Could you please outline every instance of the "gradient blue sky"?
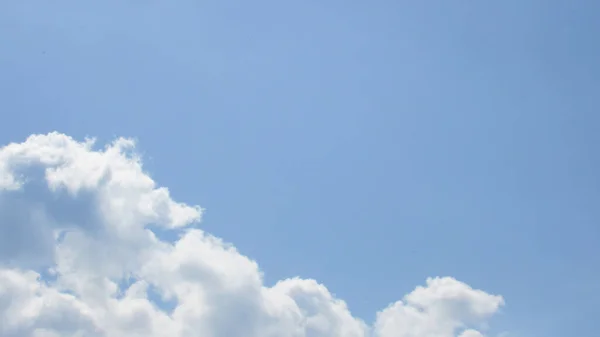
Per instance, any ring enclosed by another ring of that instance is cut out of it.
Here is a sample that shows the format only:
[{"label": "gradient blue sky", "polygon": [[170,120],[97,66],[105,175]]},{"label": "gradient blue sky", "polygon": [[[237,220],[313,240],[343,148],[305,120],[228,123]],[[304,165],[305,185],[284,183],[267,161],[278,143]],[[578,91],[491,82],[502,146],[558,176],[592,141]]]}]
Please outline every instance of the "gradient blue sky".
[{"label": "gradient blue sky", "polygon": [[168,186],[177,199],[207,208],[203,228],[233,243],[262,266],[268,283],[293,275],[316,278],[345,300],[357,316],[372,322],[374,313],[430,276],[452,276],[477,288],[504,295],[507,305],[493,321],[493,332],[510,331],[516,336],[597,336],[600,294],[600,183],[598,149],[600,142],[600,1],[557,1],[253,1],[31,0],[0,2],[0,142],[22,141],[30,134],[56,130],[76,137],[95,136],[103,143],[117,136],[136,137],[145,155],[145,167],[161,185]]}]

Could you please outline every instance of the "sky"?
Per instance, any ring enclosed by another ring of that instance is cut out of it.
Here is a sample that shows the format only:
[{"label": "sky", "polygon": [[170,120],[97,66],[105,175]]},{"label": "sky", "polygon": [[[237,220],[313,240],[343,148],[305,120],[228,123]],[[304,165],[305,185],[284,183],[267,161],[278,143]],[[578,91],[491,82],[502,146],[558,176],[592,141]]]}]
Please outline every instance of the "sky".
[{"label": "sky", "polygon": [[456,337],[531,337],[596,336],[600,296],[600,181],[597,145],[600,141],[600,50],[596,41],[600,31],[600,2],[590,0],[424,1],[228,1],[156,0],[50,1],[0,1],[0,117],[0,236],[0,336],[133,336]]}]

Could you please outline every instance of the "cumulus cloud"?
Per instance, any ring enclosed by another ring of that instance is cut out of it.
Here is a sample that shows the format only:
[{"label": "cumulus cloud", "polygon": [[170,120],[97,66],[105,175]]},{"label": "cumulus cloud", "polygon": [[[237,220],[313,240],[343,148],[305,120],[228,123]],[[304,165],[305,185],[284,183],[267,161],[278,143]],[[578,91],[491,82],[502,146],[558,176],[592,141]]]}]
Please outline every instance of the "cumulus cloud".
[{"label": "cumulus cloud", "polygon": [[[78,141],[64,134],[31,135],[25,142],[8,144],[0,149],[0,336],[12,337],[89,336],[116,337],[130,336],[151,337],[408,337],[480,337],[485,321],[503,305],[502,297],[477,290],[450,277],[427,279],[426,283],[379,312],[373,325],[353,316],[344,301],[332,295],[325,286],[314,280],[295,278],[283,280],[270,287],[264,285],[261,271],[255,261],[239,253],[234,246],[199,229],[196,225],[200,220],[203,209],[174,201],[167,188],[159,187],[144,171],[132,140],[119,139],[98,150],[93,139]],[[168,241],[156,235],[151,229],[181,230],[181,235],[176,241]]]}]

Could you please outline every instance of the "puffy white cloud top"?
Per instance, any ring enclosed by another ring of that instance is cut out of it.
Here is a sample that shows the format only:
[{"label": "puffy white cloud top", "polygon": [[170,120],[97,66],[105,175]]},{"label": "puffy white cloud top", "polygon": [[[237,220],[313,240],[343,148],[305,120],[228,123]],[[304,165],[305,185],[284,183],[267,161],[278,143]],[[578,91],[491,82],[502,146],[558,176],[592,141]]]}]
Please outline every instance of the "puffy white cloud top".
[{"label": "puffy white cloud top", "polygon": [[[256,262],[238,252],[235,247],[195,227],[201,217],[201,208],[174,201],[166,188],[159,187],[143,170],[140,158],[136,155],[134,141],[120,138],[99,151],[92,140],[78,141],[64,134],[31,135],[24,143],[13,143],[0,148],[0,337],[102,336],[111,337],[366,337],[479,337],[487,319],[504,303],[502,297],[477,290],[450,277],[428,279],[425,284],[379,312],[375,322],[369,325],[352,315],[344,301],[333,296],[326,287],[313,280],[296,278],[283,280],[271,287],[264,286],[261,271]],[[181,229],[183,234],[173,243],[157,237],[150,228],[162,228],[166,230]]]}]

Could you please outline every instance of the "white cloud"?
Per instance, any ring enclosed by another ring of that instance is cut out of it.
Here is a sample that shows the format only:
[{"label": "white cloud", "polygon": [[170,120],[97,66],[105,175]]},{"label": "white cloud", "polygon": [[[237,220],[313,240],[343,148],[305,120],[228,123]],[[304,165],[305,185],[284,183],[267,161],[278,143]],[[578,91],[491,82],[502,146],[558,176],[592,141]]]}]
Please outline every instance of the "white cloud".
[{"label": "white cloud", "polygon": [[[173,201],[167,189],[161,188],[144,172],[131,140],[119,139],[101,150],[94,149],[94,140],[80,142],[59,133],[31,136],[25,142],[9,144],[0,150],[0,337],[44,336],[234,337],[478,337],[483,335],[478,331],[503,303],[502,297],[488,294],[451,278],[434,278],[380,312],[371,326],[351,314],[345,303],[316,281],[296,278],[283,280],[271,287],[264,286],[261,272],[256,262],[241,254],[232,246],[192,226],[200,220],[202,209]],[[175,242],[162,241],[149,229],[149,225],[170,229],[181,228],[184,234]]]}]

